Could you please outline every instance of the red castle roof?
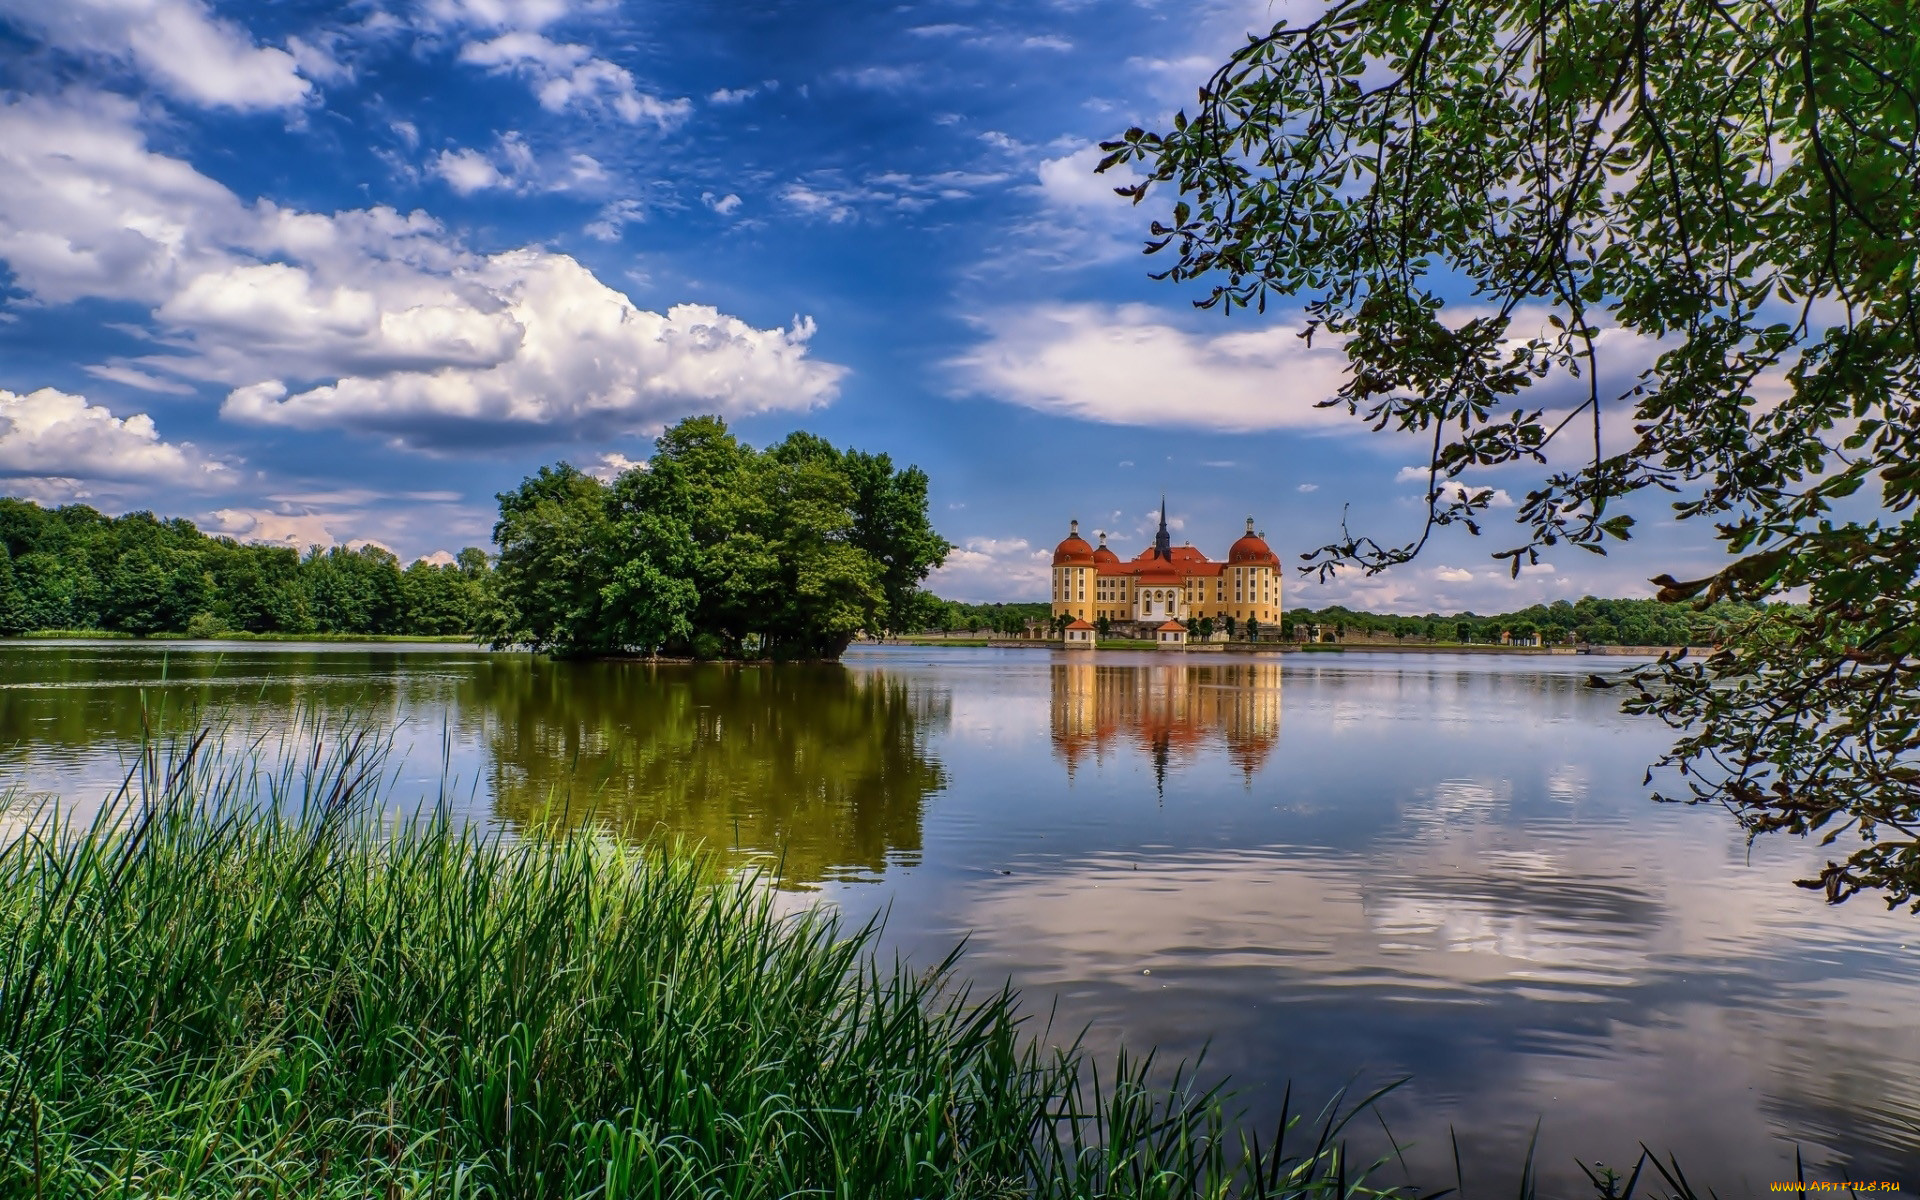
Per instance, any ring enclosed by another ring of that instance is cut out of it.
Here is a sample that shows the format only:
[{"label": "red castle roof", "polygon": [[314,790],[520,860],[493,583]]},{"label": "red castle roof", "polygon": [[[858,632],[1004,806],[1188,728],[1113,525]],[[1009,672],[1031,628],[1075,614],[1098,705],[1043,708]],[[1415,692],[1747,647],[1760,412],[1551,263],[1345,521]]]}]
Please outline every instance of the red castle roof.
[{"label": "red castle roof", "polygon": [[1093,563],[1094,559],[1094,550],[1084,539],[1079,536],[1077,520],[1070,522],[1070,535],[1058,544],[1053,559],[1053,565]]}]

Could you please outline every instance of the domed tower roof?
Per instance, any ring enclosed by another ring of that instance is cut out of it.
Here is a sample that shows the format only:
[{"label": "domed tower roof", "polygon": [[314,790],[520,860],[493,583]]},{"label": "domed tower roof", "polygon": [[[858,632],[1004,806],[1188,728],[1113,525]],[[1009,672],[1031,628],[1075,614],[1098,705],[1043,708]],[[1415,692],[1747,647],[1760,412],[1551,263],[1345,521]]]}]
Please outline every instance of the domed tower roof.
[{"label": "domed tower roof", "polygon": [[1079,535],[1077,519],[1070,522],[1070,535],[1057,545],[1053,560],[1053,565],[1090,563],[1094,561],[1094,549]]},{"label": "domed tower roof", "polygon": [[1248,517],[1245,534],[1231,545],[1228,558],[1229,564],[1239,564],[1279,566],[1279,560],[1264,539],[1255,534],[1253,517]]},{"label": "domed tower roof", "polygon": [[1106,536],[1103,531],[1099,535],[1099,543],[1093,554],[1093,561],[1104,564],[1120,562],[1117,554],[1107,547]]}]

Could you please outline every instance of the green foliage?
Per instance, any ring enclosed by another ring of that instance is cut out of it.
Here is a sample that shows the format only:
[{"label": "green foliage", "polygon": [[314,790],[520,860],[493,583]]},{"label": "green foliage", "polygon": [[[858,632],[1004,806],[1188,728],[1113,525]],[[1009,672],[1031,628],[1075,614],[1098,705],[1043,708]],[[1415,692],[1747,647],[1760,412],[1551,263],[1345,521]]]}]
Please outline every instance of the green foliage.
[{"label": "green foliage", "polygon": [[1054,619],[1049,602],[997,602],[977,604],[944,600],[922,592],[923,598],[914,631],[964,631],[972,633],[1023,634],[1032,625],[1051,626]]},{"label": "green foliage", "polygon": [[672,848],[634,846],[584,832],[509,840],[457,828],[444,812],[393,822],[377,785],[390,774],[366,737],[316,738],[309,752],[277,764],[210,753],[206,735],[168,755],[149,746],[121,798],[81,829],[43,808],[0,851],[0,1193],[31,1196],[576,1197],[1032,1197],[1038,1200],[1413,1195],[1412,1189],[1377,1190],[1342,1132],[1378,1098],[1328,1106],[1316,1128],[1290,1115],[1267,1140],[1231,1128],[1226,1097],[1134,1057],[1103,1064],[1024,1033],[1013,992],[970,993],[955,980],[956,955],[921,972],[877,958],[873,928],[843,929],[826,908],[786,914],[772,892]]},{"label": "green foliage", "polygon": [[161,520],[143,511],[112,519],[80,504],[48,510],[24,499],[0,499],[0,635],[52,629],[90,629],[144,636],[169,632],[215,637],[227,633],[441,635],[475,632],[482,617],[491,573],[484,551],[468,547],[454,566],[417,561],[403,572],[394,556],[378,547],[313,549],[303,558],[292,549],[209,537],[185,519]]},{"label": "green foliage", "polygon": [[[1230,310],[1298,296],[1312,336],[1338,340],[1352,367],[1329,406],[1430,443],[1429,505],[1421,534],[1400,546],[1347,535],[1311,556],[1315,568],[1382,570],[1411,559],[1441,525],[1479,533],[1492,492],[1462,477],[1514,463],[1542,467],[1545,477],[1517,509],[1520,536],[1497,554],[1515,573],[1554,546],[1601,552],[1632,530],[1623,503],[1643,492],[1670,493],[1678,521],[1710,523],[1732,561],[1700,580],[1657,576],[1664,600],[1761,602],[1805,595],[1805,608],[1757,613],[1733,626],[1712,661],[1665,663],[1634,710],[1658,714],[1683,734],[1665,761],[1684,770],[1686,800],[1726,802],[1753,831],[1849,833],[1853,850],[1814,881],[1835,902],[1867,888],[1920,904],[1920,349],[1920,48],[1907,0],[1783,6],[1756,0],[1559,5],[1338,0],[1306,24],[1248,39],[1163,133],[1134,129],[1110,144],[1102,169],[1139,161],[1146,177],[1123,190],[1141,201],[1165,185],[1178,194],[1147,247],[1175,259],[1162,277],[1211,283],[1202,305]],[[1641,340],[1653,363],[1628,382],[1601,378],[1600,339]],[[1552,378],[1577,380],[1578,403],[1526,399]],[[1619,622],[1594,628],[1629,642],[1665,637],[1661,630]],[[1457,317],[1443,293],[1471,298]]]},{"label": "green foliage", "polygon": [[837,449],[814,435],[799,432],[760,452],[738,441],[717,417],[684,419],[661,436],[646,467],[626,471],[609,486],[564,464],[546,468],[499,498],[497,608],[488,633],[495,645],[522,644],[571,656],[656,652],[697,657],[833,658],[858,634],[900,631],[938,615],[918,585],[949,549],[927,521],[927,477],[915,467],[897,471],[887,457]]}]

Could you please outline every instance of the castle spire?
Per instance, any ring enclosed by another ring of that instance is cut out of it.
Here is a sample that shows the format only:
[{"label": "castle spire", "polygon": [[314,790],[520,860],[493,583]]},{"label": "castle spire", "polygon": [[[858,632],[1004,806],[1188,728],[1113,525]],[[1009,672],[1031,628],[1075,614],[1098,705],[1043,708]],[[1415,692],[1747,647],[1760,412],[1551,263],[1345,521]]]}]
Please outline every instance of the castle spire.
[{"label": "castle spire", "polygon": [[1171,560],[1170,536],[1167,524],[1166,511],[1166,498],[1163,490],[1160,520],[1154,543],[1154,556],[1163,560]]}]

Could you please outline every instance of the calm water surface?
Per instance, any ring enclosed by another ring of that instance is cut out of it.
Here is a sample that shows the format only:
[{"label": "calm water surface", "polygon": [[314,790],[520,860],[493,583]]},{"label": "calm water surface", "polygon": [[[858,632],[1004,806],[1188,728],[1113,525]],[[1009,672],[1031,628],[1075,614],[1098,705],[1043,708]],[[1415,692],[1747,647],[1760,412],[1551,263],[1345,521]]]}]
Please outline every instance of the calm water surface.
[{"label": "calm water surface", "polygon": [[1347,654],[1260,659],[885,647],[852,652],[842,667],[578,665],[439,647],[168,647],[81,644],[0,646],[0,786],[89,799],[113,786],[146,718],[177,729],[214,714],[236,729],[271,730],[297,712],[368,714],[398,730],[398,794],[434,795],[445,758],[474,817],[516,830],[558,806],[636,837],[664,829],[777,865],[797,902],[826,899],[859,919],[886,909],[889,944],[928,959],[970,934],[967,972],[990,984],[1011,976],[1041,1013],[1058,996],[1055,1029],[1190,1057],[1208,1044],[1208,1071],[1230,1073],[1254,1116],[1272,1119],[1284,1081],[1318,1101],[1343,1084],[1414,1076],[1384,1111],[1423,1179],[1451,1178],[1448,1127],[1459,1129],[1470,1184],[1512,1186],[1537,1117],[1545,1181],[1572,1184],[1574,1156],[1628,1164],[1642,1138],[1730,1197],[1790,1176],[1796,1145],[1814,1174],[1920,1183],[1920,921],[1861,899],[1835,910],[1790,884],[1819,864],[1818,848],[1780,839],[1749,848],[1723,811],[1652,805],[1640,781],[1666,737],[1580,682],[1604,660]]}]

